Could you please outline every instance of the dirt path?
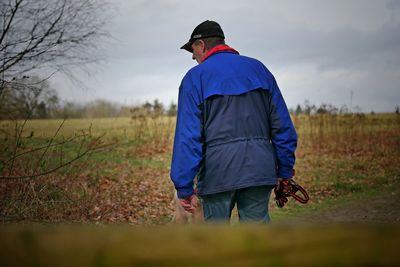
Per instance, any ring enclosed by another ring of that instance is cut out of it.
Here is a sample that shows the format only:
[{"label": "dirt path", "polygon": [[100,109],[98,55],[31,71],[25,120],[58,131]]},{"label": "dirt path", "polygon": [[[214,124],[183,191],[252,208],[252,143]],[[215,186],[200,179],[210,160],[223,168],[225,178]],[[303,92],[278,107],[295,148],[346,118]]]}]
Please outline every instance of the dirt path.
[{"label": "dirt path", "polygon": [[289,221],[317,223],[345,222],[380,223],[400,223],[400,194],[395,192],[385,195],[379,195],[367,197],[361,200],[353,200],[339,204],[327,210],[320,211],[316,210],[313,214],[309,214],[301,216],[296,216],[290,219]]}]

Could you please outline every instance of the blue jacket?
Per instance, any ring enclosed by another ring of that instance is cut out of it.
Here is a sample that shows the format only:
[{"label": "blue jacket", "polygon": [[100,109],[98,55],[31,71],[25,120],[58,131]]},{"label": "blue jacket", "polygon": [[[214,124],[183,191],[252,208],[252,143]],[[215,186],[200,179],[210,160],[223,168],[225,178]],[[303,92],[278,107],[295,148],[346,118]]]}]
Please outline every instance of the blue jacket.
[{"label": "blue jacket", "polygon": [[193,194],[194,177],[197,177],[197,194],[205,195],[253,186],[264,185],[276,185],[277,177],[286,178],[292,178],[295,159],[295,151],[297,143],[297,136],[285,103],[274,77],[262,63],[254,59],[229,52],[221,52],[212,55],[202,63],[190,69],[183,79],[179,89],[178,110],[171,168],[171,178],[177,190],[179,198],[184,198]]}]

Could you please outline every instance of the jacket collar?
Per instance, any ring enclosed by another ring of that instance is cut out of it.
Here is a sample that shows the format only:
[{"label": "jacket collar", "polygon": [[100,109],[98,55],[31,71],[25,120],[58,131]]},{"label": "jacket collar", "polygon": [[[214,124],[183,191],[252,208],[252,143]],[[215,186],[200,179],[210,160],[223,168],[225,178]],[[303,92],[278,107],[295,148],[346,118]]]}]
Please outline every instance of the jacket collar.
[{"label": "jacket collar", "polygon": [[232,53],[239,54],[239,52],[232,48],[227,45],[218,45],[209,50],[203,58],[202,61],[203,62],[211,56],[211,55],[222,52],[228,52]]}]

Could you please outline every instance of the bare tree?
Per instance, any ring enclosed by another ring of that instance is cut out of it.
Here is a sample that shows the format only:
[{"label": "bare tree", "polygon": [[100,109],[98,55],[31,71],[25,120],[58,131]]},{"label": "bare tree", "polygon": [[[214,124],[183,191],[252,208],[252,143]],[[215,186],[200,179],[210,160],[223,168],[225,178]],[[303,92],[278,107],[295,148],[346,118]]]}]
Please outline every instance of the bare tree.
[{"label": "bare tree", "polygon": [[[32,118],[33,110],[39,108],[41,113],[45,112],[43,104],[51,98],[54,103],[58,101],[56,95],[50,95],[47,100],[40,99],[45,92],[49,92],[47,80],[56,72],[60,72],[71,78],[75,77],[77,69],[88,71],[90,65],[103,59],[99,44],[103,42],[108,35],[106,25],[110,17],[110,6],[103,0],[0,0],[0,111],[6,107],[17,111],[20,104],[26,112],[25,116],[9,116],[5,122],[0,124],[0,182],[0,188],[5,192],[10,188],[22,185],[12,183],[15,181],[26,180],[33,183],[37,177],[44,177],[74,163],[78,160],[113,146],[115,143],[106,143],[102,140],[102,136],[95,136],[91,134],[91,128],[67,138],[60,134],[65,120],[60,123],[59,127],[49,139],[35,138],[35,133],[25,128],[27,121]],[[19,207],[18,201],[12,198],[8,199],[6,195],[0,195],[0,202],[5,202],[9,205]],[[36,193],[36,187],[32,185],[32,191]],[[20,100],[13,103],[9,99]],[[36,74],[43,78],[36,79]],[[70,146],[68,153],[64,152]]]},{"label": "bare tree", "polygon": [[11,83],[13,78],[18,78],[34,70],[48,73],[61,72],[73,77],[75,67],[81,67],[100,60],[98,48],[98,42],[108,35],[105,27],[109,18],[107,4],[101,0],[0,0],[0,95],[6,84]]}]

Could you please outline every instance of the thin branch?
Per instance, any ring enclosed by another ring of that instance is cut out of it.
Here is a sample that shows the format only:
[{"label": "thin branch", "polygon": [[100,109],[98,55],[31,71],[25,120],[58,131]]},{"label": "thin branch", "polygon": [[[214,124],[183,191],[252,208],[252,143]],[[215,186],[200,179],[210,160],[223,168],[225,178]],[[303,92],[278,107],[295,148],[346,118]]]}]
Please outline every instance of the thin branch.
[{"label": "thin branch", "polygon": [[54,168],[41,173],[29,175],[15,176],[0,176],[0,180],[11,179],[25,179],[34,178],[47,175],[56,171],[62,168],[71,164],[77,160],[83,157],[91,152],[91,153],[96,152],[98,152],[114,145],[114,143],[110,144],[109,144],[94,148],[90,148],[74,158]]},{"label": "thin branch", "polygon": [[[76,71],[81,71],[92,64],[100,62],[104,54],[99,53],[100,48],[97,44],[97,40],[111,37],[104,28],[111,17],[111,5],[103,0],[93,0],[75,1],[59,0],[49,1],[45,0],[29,1],[18,0],[20,4],[18,11],[13,13],[15,9],[15,3],[7,5],[1,5],[0,16],[3,28],[1,35],[4,35],[0,48],[0,95],[4,90],[4,81],[36,69],[51,69],[59,71],[65,75],[75,75]],[[14,14],[11,24],[7,28],[12,14]],[[78,70],[72,66],[78,66]]]},{"label": "thin branch", "polygon": [[2,73],[3,72],[7,70],[11,67],[19,62],[26,54],[31,52],[32,51],[48,37],[56,25],[62,18],[63,14],[64,14],[65,2],[64,3],[58,16],[55,21],[51,24],[48,30],[44,34],[33,46],[29,48],[31,41],[28,45],[25,50],[20,53],[16,56],[14,61],[10,64],[8,64],[11,60],[6,61],[3,65],[1,69]]},{"label": "thin branch", "polygon": [[[81,134],[83,135],[78,135],[70,138],[61,142],[57,142],[50,145],[51,146],[47,145],[39,147],[26,151],[23,152],[17,155],[15,155],[15,158],[17,158],[27,154],[30,154],[41,150],[46,148],[51,147],[61,146],[64,144],[65,144],[69,143],[78,138],[86,136],[86,134]],[[5,164],[8,164],[12,159],[12,157],[5,162]]]},{"label": "thin branch", "polygon": [[20,5],[23,1],[23,0],[16,1],[15,6],[15,7],[11,12],[11,16],[8,22],[6,27],[2,33],[2,35],[0,37],[0,44],[1,44],[3,40],[10,28],[11,24],[18,9]]},{"label": "thin branch", "polygon": [[66,120],[65,117],[62,122],[56,131],[54,135],[50,140],[47,146],[43,152],[40,158],[37,163],[37,165],[33,173],[34,174],[35,174],[37,170],[39,167],[39,166],[48,150],[51,145],[53,141],[56,137],[58,134],[60,130],[64,124]]},{"label": "thin branch", "polygon": [[[25,119],[22,125],[21,126],[21,130],[20,130],[16,139],[15,147],[13,152],[12,161],[9,170],[9,175],[11,175],[15,161],[15,156],[17,152],[18,146],[21,139],[22,132],[28,119]],[[16,123],[16,134],[18,130]]]}]

